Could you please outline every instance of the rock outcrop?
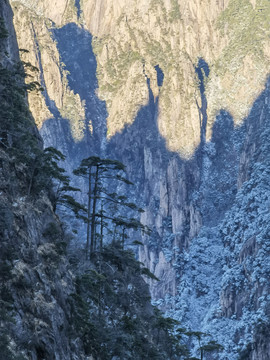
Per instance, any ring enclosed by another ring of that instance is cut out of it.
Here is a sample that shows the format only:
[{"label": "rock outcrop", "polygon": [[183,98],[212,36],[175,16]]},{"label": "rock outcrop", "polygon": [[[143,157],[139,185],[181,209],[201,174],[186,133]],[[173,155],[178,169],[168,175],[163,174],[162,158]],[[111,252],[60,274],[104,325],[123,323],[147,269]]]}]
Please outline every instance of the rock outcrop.
[{"label": "rock outcrop", "polygon": [[[86,359],[80,339],[72,335],[70,320],[71,315],[70,296],[75,290],[74,281],[65,253],[65,247],[67,238],[58,217],[54,213],[47,188],[40,187],[37,194],[30,196],[30,190],[34,188],[32,179],[35,171],[34,163],[35,151],[42,151],[42,142],[28,108],[25,89],[23,68],[19,58],[19,53],[12,21],[13,14],[10,5],[6,2],[0,2],[1,41],[0,50],[0,98],[1,106],[0,115],[1,121],[0,132],[1,136],[0,153],[0,199],[0,305],[1,310],[0,335],[1,351],[0,358],[5,360],[22,359]],[[42,176],[47,177],[45,172]]]}]

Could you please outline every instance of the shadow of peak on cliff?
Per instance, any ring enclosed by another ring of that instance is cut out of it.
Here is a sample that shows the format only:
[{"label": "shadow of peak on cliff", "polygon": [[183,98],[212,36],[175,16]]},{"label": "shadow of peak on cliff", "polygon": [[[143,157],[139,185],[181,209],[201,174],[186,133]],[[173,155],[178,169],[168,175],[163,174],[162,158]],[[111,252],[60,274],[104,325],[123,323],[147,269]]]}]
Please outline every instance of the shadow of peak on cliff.
[{"label": "shadow of peak on cliff", "polygon": [[[254,101],[247,116],[242,120],[241,124],[235,124],[232,116],[226,109],[221,109],[216,116],[215,121],[213,125],[212,130],[211,142],[219,146],[222,143],[228,143],[235,135],[239,135],[238,144],[244,141],[244,137],[252,133],[254,138],[259,135],[263,129],[260,122],[261,113],[265,112],[266,98],[270,96],[270,77],[269,75],[265,83],[265,87]],[[237,142],[237,139],[234,140]]]},{"label": "shadow of peak on cliff", "polygon": [[[147,105],[141,107],[136,116],[132,124],[126,124],[120,132],[118,132],[112,136],[108,143],[108,150],[110,153],[115,150],[119,156],[123,153],[127,152],[128,147],[133,152],[140,153],[142,154],[144,149],[147,148],[151,150],[154,156],[161,157],[163,161],[168,162],[169,159],[176,158],[182,163],[199,163],[201,160],[201,156],[204,150],[203,148],[205,144],[200,143],[195,150],[191,158],[187,159],[178,152],[169,150],[167,144],[166,138],[160,134],[158,123],[159,110],[158,109],[159,97],[157,97],[155,101],[150,87],[150,83],[148,83],[149,95],[149,101]],[[234,130],[233,118],[229,113],[221,109],[213,126],[211,142],[220,143],[229,139]],[[128,158],[131,159],[131,154]]]},{"label": "shadow of peak on cliff", "polygon": [[[106,139],[106,125],[107,112],[105,102],[99,99],[96,92],[98,87],[97,72],[97,61],[92,46],[92,36],[90,32],[74,23],[69,23],[61,28],[52,30],[57,43],[61,61],[64,65],[63,69],[67,71],[68,86],[85,101],[86,117],[86,132],[85,136],[90,141],[86,142],[83,138],[82,146],[88,146],[87,153],[88,157],[91,153],[113,156],[120,159],[125,163],[125,161],[132,162],[137,165],[144,160],[144,152],[146,148],[151,152],[153,158],[158,157],[161,164],[166,163],[172,158],[178,159],[180,163],[195,164],[200,167],[205,149],[208,143],[204,144],[201,142],[196,149],[191,159],[185,160],[178,152],[170,151],[167,147],[166,140],[160,133],[158,126],[158,106],[159,98],[154,99],[150,84],[150,80],[147,78],[149,93],[149,99],[148,104],[140,108],[132,124],[124,126],[121,132],[114,134],[109,141],[108,139],[105,154],[101,142],[100,138]],[[230,114],[224,110],[220,110],[212,129],[212,137],[210,142],[215,144],[220,148],[222,143],[230,143],[230,139],[236,131],[237,132],[245,126],[246,119],[241,126],[237,128],[233,125],[233,120]],[[203,74],[208,77],[209,71],[208,65],[201,57],[198,61],[197,68],[203,82]],[[72,139],[71,132],[66,130],[70,124],[61,118],[62,126],[68,139]],[[158,79],[158,83],[162,86],[164,75],[160,68],[156,67]],[[93,127],[94,138],[89,132],[87,119],[91,119]],[[76,143],[70,146],[75,148],[80,145]],[[55,121],[50,118],[49,123]],[[257,99],[252,107],[256,106]]]},{"label": "shadow of peak on cliff", "polygon": [[108,142],[108,153],[114,152],[116,156],[121,157],[121,154],[125,154],[129,163],[131,161],[135,163],[139,166],[138,161],[141,162],[145,148],[152,150],[155,155],[160,157],[162,154],[162,159],[166,161],[173,156],[180,156],[176,153],[172,152],[167,149],[165,138],[160,133],[158,127],[158,109],[159,97],[154,98],[149,78],[146,79],[147,83],[149,95],[149,100],[147,105],[141,106],[132,124],[125,124],[122,130],[113,135]]},{"label": "shadow of peak on cliff", "polygon": [[[74,23],[69,23],[60,28],[53,28],[52,32],[56,42],[62,64],[61,71],[66,71],[69,88],[84,101],[86,114],[85,127],[85,136],[81,143],[85,143],[85,137],[89,139],[88,143],[95,143],[95,150],[93,145],[89,147],[89,151],[97,153],[102,152],[101,146],[101,142],[98,138],[106,138],[107,126],[106,122],[107,114],[106,106],[105,102],[99,99],[97,95],[98,82],[97,77],[97,62],[92,46],[92,36],[90,32]],[[160,133],[158,127],[158,103],[159,99],[154,100],[150,85],[150,79],[147,79],[149,92],[149,101],[147,105],[141,107],[131,125],[125,125],[122,131],[114,135],[108,142],[107,151],[109,155],[114,147],[115,155],[119,156],[128,149],[132,152],[142,151],[142,149],[135,150],[135,147],[147,147],[155,151],[159,149],[157,153],[165,161],[172,157],[176,157],[183,161],[198,161],[196,153],[201,152],[201,145],[199,145],[191,160],[186,160],[177,153],[167,149],[166,140]],[[60,115],[53,113],[62,124],[59,126],[54,125],[54,128],[63,127],[71,148],[78,146],[78,142],[72,143],[72,139],[71,132],[66,130],[69,123],[62,119]],[[199,59],[197,68],[204,72],[206,76],[209,74],[209,68],[207,64],[203,59]],[[157,79],[159,86],[162,86],[164,75],[162,69],[156,65]],[[93,129],[90,135],[89,128],[88,119],[91,119]],[[49,98],[48,105],[49,109],[55,111],[55,109],[50,109],[52,102]],[[49,121],[52,123],[53,119]]]},{"label": "shadow of peak on cliff", "polygon": [[89,156],[89,151],[97,155],[94,151],[89,145],[89,141],[87,136],[84,136],[82,140],[76,142],[73,137],[71,132],[70,121],[66,119],[62,118],[57,118],[53,117],[46,120],[39,131],[42,137],[45,148],[51,146],[55,147],[63,153],[67,157],[67,161],[70,161],[70,159],[78,165],[82,159]]},{"label": "shadow of peak on cliff", "polygon": [[[211,198],[214,209],[209,215],[210,219],[216,211],[222,215],[231,205],[237,191],[237,186],[240,156],[244,148],[251,127],[258,133],[263,130],[256,125],[260,116],[260,110],[265,102],[265,96],[269,96],[269,85],[265,88],[254,102],[248,115],[243,121],[241,125],[235,126],[233,117],[228,111],[221,109],[217,115],[212,128],[212,133],[210,141],[200,143],[194,152],[193,156],[189,159],[182,158],[179,153],[168,150],[166,140],[160,133],[158,126],[158,97],[155,101],[149,85],[149,101],[147,105],[141,107],[132,124],[124,126],[123,130],[115,134],[108,142],[108,153],[126,164],[129,172],[137,178],[133,181],[140,183],[139,190],[143,191],[143,184],[147,176],[152,178],[166,175],[169,163],[173,158],[178,164],[178,174],[187,184],[190,196],[194,190],[206,191]],[[222,207],[211,194],[220,194],[224,192],[221,201]],[[160,172],[160,168],[165,169]]]},{"label": "shadow of peak on cliff", "polygon": [[208,77],[210,73],[210,69],[208,64],[201,56],[198,60],[197,65],[193,68],[195,68],[195,72],[198,76],[200,93],[204,93],[205,89],[205,77]]},{"label": "shadow of peak on cliff", "polygon": [[[97,61],[92,46],[92,36],[90,32],[79,26],[75,23],[69,23],[60,28],[52,28],[51,32],[56,43],[60,59],[59,69],[62,79],[67,78],[67,84],[63,84],[62,92],[65,93],[62,109],[58,109],[54,101],[50,99],[46,91],[44,95],[47,106],[54,117],[45,121],[40,132],[47,139],[51,138],[55,147],[62,149],[61,138],[65,144],[66,153],[81,159],[92,154],[100,154],[100,149],[102,146],[102,140],[106,135],[106,122],[107,112],[105,102],[99,99],[96,92],[98,87],[97,72]],[[80,107],[84,108],[85,114],[84,135],[81,141],[77,141],[73,138],[71,128],[73,121],[76,121],[76,116],[72,115],[78,100],[78,94],[81,103]],[[62,113],[67,114],[70,118],[63,118]]]},{"label": "shadow of peak on cliff", "polygon": [[235,130],[234,121],[232,115],[227,111],[223,109],[219,111],[219,112],[216,116],[215,121],[212,128],[212,134],[210,142],[218,144],[217,143],[229,141],[230,138]]},{"label": "shadow of peak on cliff", "polygon": [[61,61],[64,65],[62,69],[68,71],[67,77],[70,88],[76,93],[80,94],[81,98],[85,99],[88,95],[87,91],[95,92],[98,87],[98,82],[96,74],[97,72],[97,64],[96,57],[93,51],[92,43],[93,35],[87,30],[79,26],[75,23],[68,23],[62,27],[52,29],[52,33],[55,38]]}]

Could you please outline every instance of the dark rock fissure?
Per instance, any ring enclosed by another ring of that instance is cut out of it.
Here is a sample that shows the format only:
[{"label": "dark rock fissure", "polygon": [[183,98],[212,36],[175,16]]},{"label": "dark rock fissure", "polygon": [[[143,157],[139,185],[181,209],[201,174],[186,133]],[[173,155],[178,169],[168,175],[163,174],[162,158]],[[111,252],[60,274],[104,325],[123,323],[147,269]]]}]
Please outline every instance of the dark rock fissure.
[{"label": "dark rock fissure", "polygon": [[157,83],[160,88],[163,84],[164,78],[164,74],[162,70],[159,65],[156,65],[155,68],[157,75]]},{"label": "dark rock fissure", "polygon": [[77,15],[78,19],[79,19],[82,12],[80,2],[80,0],[75,0],[75,5],[77,9]]},{"label": "dark rock fissure", "polygon": [[196,67],[195,66],[195,71],[197,74],[199,81],[199,87],[201,99],[201,108],[197,103],[200,118],[201,132],[201,146],[204,146],[206,138],[207,115],[207,101],[205,93],[205,77],[208,77],[210,72],[209,67],[205,60],[202,58],[200,58]]}]

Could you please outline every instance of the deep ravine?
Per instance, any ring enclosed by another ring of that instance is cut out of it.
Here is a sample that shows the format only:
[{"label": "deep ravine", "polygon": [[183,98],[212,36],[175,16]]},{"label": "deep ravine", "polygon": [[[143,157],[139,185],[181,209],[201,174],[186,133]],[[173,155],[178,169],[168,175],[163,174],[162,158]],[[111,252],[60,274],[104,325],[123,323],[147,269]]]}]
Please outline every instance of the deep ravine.
[{"label": "deep ravine", "polygon": [[[95,155],[118,159],[126,165],[128,177],[136,184],[129,193],[130,198],[145,210],[140,220],[152,229],[151,235],[140,238],[144,245],[138,248],[138,258],[161,280],[157,283],[149,279],[151,294],[156,304],[187,327],[212,334],[226,349],[217,359],[230,359],[266,360],[270,357],[269,340],[269,200],[269,161],[270,101],[268,73],[269,21],[269,1],[192,1],[185,3],[174,1],[152,3],[136,0],[129,6],[108,1],[97,4],[91,0],[75,1],[59,1],[57,7],[51,6],[47,0],[42,0],[37,8],[31,1],[11,1],[17,39],[20,48],[25,48],[29,53],[21,51],[21,59],[39,68],[39,72],[31,75],[44,86],[45,92],[32,92],[29,96],[30,109],[46,146],[54,146],[66,155],[66,169],[70,175],[84,157]],[[9,59],[17,59],[17,49],[9,43]],[[71,181],[87,193],[87,183],[78,183],[73,176]],[[10,31],[15,42],[15,34],[11,27],[11,17],[7,14]],[[163,78],[160,82],[158,68],[162,70]]]}]

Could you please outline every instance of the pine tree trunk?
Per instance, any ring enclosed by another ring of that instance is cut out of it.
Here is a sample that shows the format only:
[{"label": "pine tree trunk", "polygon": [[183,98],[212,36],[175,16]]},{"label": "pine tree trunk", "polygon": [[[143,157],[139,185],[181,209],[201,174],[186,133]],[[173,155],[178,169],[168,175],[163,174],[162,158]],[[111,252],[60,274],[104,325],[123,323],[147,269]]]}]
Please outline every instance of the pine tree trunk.
[{"label": "pine tree trunk", "polygon": [[93,208],[91,222],[91,235],[90,254],[90,258],[93,254],[94,250],[95,225],[96,217],[96,208],[97,198],[98,186],[98,182],[99,166],[97,165],[96,167],[95,182],[93,194]]},{"label": "pine tree trunk", "polygon": [[104,228],[103,221],[103,204],[102,202],[101,209],[101,218],[100,222],[101,220],[100,235],[100,252],[102,251],[103,245],[103,226]]},{"label": "pine tree trunk", "polygon": [[125,238],[125,228],[123,228],[122,233],[122,247],[124,250]]},{"label": "pine tree trunk", "polygon": [[90,165],[89,170],[88,187],[88,198],[87,215],[87,234],[86,251],[86,259],[87,261],[89,257],[89,253],[90,237],[90,220],[91,202],[91,169],[92,167]]}]

